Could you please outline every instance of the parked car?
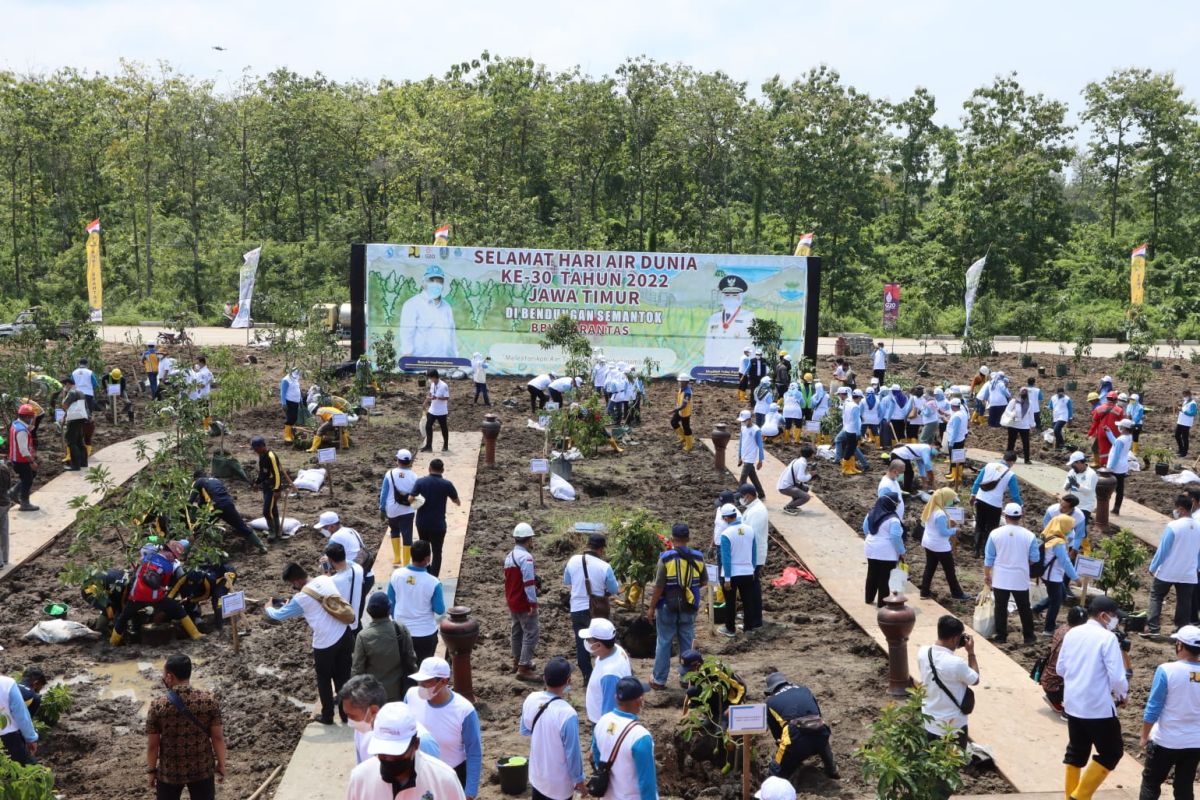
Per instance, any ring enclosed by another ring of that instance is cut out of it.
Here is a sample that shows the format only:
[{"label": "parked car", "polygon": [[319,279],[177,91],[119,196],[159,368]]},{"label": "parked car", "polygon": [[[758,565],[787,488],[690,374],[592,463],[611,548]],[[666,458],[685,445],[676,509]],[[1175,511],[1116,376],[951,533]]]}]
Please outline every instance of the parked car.
[{"label": "parked car", "polygon": [[[0,338],[10,337],[24,331],[38,328],[47,313],[40,307],[33,307],[18,313],[13,322],[0,324]],[[69,321],[63,321],[58,323],[53,332],[54,338],[70,338],[76,325]]]}]

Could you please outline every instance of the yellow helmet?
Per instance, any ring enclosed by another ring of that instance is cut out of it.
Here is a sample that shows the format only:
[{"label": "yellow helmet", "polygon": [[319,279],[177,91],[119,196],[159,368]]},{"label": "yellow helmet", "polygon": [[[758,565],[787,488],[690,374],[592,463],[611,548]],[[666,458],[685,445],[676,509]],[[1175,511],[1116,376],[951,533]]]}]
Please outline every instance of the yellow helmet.
[{"label": "yellow helmet", "polygon": [[806,372],[803,376],[803,380],[807,382],[812,380],[813,376],[811,372]]},{"label": "yellow helmet", "polygon": [[788,356],[788,352],[784,350],[782,350],[778,352],[779,357],[784,358]]},{"label": "yellow helmet", "polygon": [[1097,391],[1091,391],[1087,396],[1087,401],[1093,401],[1098,400],[1100,396]]},{"label": "yellow helmet", "polygon": [[122,377],[122,371],[118,368],[114,368],[110,374],[111,379],[115,381],[119,381]]}]

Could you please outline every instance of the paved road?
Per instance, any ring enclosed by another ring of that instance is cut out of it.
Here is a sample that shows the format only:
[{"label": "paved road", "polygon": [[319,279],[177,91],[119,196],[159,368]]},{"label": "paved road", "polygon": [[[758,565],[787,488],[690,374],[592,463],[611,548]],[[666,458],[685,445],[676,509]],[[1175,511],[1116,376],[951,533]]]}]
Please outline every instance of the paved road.
[{"label": "paved road", "polygon": [[[203,346],[232,345],[244,345],[253,340],[254,331],[250,331],[220,327],[199,327],[189,330],[196,344]],[[144,342],[152,342],[160,331],[170,329],[148,326],[104,326],[103,337],[105,341],[117,343],[136,342],[139,335]],[[997,351],[1003,353],[1027,352],[1037,354],[1059,355],[1060,343],[1045,341],[1030,341],[1023,346],[1019,341],[995,341],[994,346]],[[888,349],[901,354],[916,354],[925,349],[919,341],[914,339],[885,339]],[[1115,357],[1125,351],[1127,345],[1116,343],[1095,343],[1092,348],[1092,357]],[[955,354],[959,352],[959,340],[930,340],[927,350],[935,355],[941,353],[943,344],[949,353]],[[836,338],[823,336],[819,341],[818,352],[823,355],[833,355]],[[1160,352],[1165,356],[1169,351],[1165,345]]]}]

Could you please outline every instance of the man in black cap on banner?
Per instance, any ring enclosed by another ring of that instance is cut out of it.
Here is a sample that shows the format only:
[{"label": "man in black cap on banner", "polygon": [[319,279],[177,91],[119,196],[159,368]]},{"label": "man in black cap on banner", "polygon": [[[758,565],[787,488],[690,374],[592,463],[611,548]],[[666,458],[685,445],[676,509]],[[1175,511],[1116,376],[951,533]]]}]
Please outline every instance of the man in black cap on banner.
[{"label": "man in black cap on banner", "polygon": [[703,366],[736,368],[741,361],[743,348],[751,344],[750,328],[755,314],[741,307],[748,287],[747,282],[739,275],[726,274],[718,277],[717,291],[720,297],[721,309],[710,316],[706,326],[706,333]]}]

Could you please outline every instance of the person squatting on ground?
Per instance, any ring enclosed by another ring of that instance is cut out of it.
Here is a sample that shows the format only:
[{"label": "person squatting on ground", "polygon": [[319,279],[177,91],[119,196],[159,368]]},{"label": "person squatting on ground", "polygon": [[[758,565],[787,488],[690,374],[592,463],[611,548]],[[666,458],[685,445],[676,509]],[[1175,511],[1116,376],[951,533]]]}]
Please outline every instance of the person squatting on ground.
[{"label": "person squatting on ground", "polygon": [[503,570],[505,596],[511,619],[511,633],[512,671],[519,680],[536,681],[541,680],[533,668],[533,659],[539,637],[538,595],[540,580],[536,574],[534,560],[530,551],[533,545],[534,530],[530,524],[522,522],[517,524],[512,531],[514,546],[504,559]]},{"label": "person squatting on ground", "polygon": [[831,747],[831,730],[822,718],[818,703],[813,694],[807,687],[788,681],[782,672],[773,672],[766,677],[766,700],[768,712],[768,727],[777,745],[769,764],[770,775],[787,779],[799,768],[804,760],[814,755],[820,756],[825,776],[837,780],[840,776]]},{"label": "person squatting on ground", "polygon": [[781,472],[777,485],[777,492],[791,499],[782,510],[785,514],[794,515],[798,514],[802,506],[811,500],[810,483],[820,477],[809,470],[809,466],[815,456],[815,451],[812,446],[806,444],[801,446],[800,456],[790,462]]},{"label": "person squatting on ground", "polygon": [[145,608],[152,608],[155,614],[164,614],[170,621],[178,621],[190,638],[196,640],[203,638],[181,603],[169,597],[172,580],[179,568],[177,563],[186,554],[186,547],[182,542],[173,540],[161,547],[144,550],[143,560],[135,572],[128,598],[114,622],[109,641],[112,646],[120,645],[127,625]]},{"label": "person squatting on ground", "polygon": [[672,647],[677,640],[680,653],[692,649],[696,617],[700,604],[702,587],[707,586],[707,574],[702,553],[689,547],[690,529],[686,523],[675,523],[672,528],[672,548],[662,553],[659,560],[646,614],[647,619],[656,626],[657,638],[651,685],[655,689],[665,689],[671,663]]}]

